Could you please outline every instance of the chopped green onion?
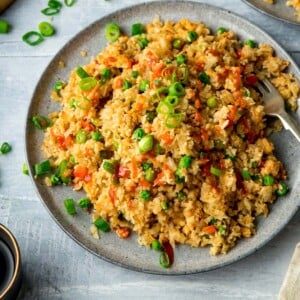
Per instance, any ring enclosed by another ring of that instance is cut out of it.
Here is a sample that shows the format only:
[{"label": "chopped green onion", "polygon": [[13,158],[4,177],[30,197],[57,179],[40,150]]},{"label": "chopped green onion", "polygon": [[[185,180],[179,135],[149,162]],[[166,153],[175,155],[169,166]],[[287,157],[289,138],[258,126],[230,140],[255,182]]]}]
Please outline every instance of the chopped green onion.
[{"label": "chopped green onion", "polygon": [[232,155],[226,154],[224,158],[227,159],[231,159],[229,160],[233,161],[237,158],[236,157]]},{"label": "chopped green onion", "polygon": [[165,123],[165,126],[169,128],[174,128],[178,127],[181,123],[183,118],[182,114],[178,113],[169,113],[167,116]]},{"label": "chopped green onion", "polygon": [[52,121],[48,118],[42,115],[37,115],[32,117],[32,121],[34,125],[37,129],[42,129],[40,130],[46,129],[46,128],[51,126],[52,125]]},{"label": "chopped green onion", "polygon": [[244,88],[244,96],[247,97],[251,97],[251,92],[248,90],[250,89]]},{"label": "chopped green onion", "polygon": [[214,217],[209,221],[208,225],[215,225],[218,221],[218,219]]},{"label": "chopped green onion", "polygon": [[176,82],[172,84],[171,85],[169,88],[169,94],[173,96],[181,96],[185,94],[185,90],[183,86],[180,82]]},{"label": "chopped green onion", "polygon": [[146,111],[146,118],[148,122],[152,123],[156,116],[156,111]]},{"label": "chopped green onion", "polygon": [[68,7],[74,6],[73,5],[75,2],[75,0],[64,0],[64,4]]},{"label": "chopped green onion", "polygon": [[[88,97],[84,97],[76,100],[74,100],[75,107],[76,107],[83,110],[89,110],[92,106],[92,101],[87,98]],[[83,78],[82,80],[84,80]]]},{"label": "chopped green onion", "polygon": [[82,129],[78,131],[76,135],[76,143],[81,144],[85,143],[87,138],[87,136],[86,132]]},{"label": "chopped green onion", "polygon": [[150,191],[148,190],[142,190],[139,195],[139,196],[141,200],[146,201],[150,200],[151,196]]},{"label": "chopped green onion", "polygon": [[134,131],[133,135],[133,139],[139,141],[140,141],[145,134],[144,130],[142,128],[138,128]]},{"label": "chopped green onion", "polygon": [[179,162],[178,167],[181,168],[187,168],[191,167],[192,163],[192,157],[188,155],[186,155],[182,157]]},{"label": "chopped green onion", "polygon": [[155,178],[155,173],[153,169],[151,168],[150,168],[146,170],[145,173],[145,178],[148,182],[152,182]]},{"label": "chopped green onion", "polygon": [[190,43],[194,41],[198,38],[198,36],[197,32],[193,31],[189,31],[188,33],[188,37],[187,39],[189,43],[190,41]]},{"label": "chopped green onion", "polygon": [[84,68],[80,66],[76,68],[76,72],[78,76],[82,79],[90,76],[89,75],[84,69],[82,69]]},{"label": "chopped green onion", "polygon": [[165,151],[162,146],[158,143],[156,143],[155,146],[154,150],[156,155],[159,155],[164,153]]},{"label": "chopped green onion", "polygon": [[219,169],[213,166],[211,166],[210,169],[210,173],[213,175],[220,177],[222,175],[222,171]]},{"label": "chopped green onion", "polygon": [[151,248],[155,251],[162,251],[163,249],[163,248],[159,240],[154,240],[151,244]]},{"label": "chopped green onion", "polygon": [[273,184],[275,180],[273,176],[271,175],[265,175],[265,177],[264,175],[262,179],[263,181],[263,185],[268,186],[274,185]]},{"label": "chopped green onion", "polygon": [[31,46],[35,46],[39,44],[43,41],[43,38],[41,34],[35,31],[30,31],[23,35],[22,38],[23,41]]},{"label": "chopped green onion", "polygon": [[101,231],[104,232],[108,232],[110,230],[110,226],[108,222],[101,217],[100,217],[94,221],[94,225]]},{"label": "chopped green onion", "polygon": [[65,199],[64,201],[64,205],[66,210],[68,214],[72,215],[76,214],[75,202],[74,201],[72,198],[68,198],[70,199]]},{"label": "chopped green onion", "polygon": [[53,89],[57,92],[59,92],[65,87],[66,83],[62,81],[57,81],[54,85]]},{"label": "chopped green onion", "polygon": [[117,166],[116,161],[112,160],[113,161],[104,161],[103,164],[103,169],[109,173],[111,174],[115,174],[117,169]]},{"label": "chopped green onion", "polygon": [[69,160],[71,162],[69,163],[75,164],[76,160],[75,156],[71,156]]},{"label": "chopped green onion", "polygon": [[140,140],[138,144],[139,152],[143,154],[144,153],[148,152],[148,151],[152,150],[154,142],[153,139],[153,135],[147,135],[143,136],[141,140]]},{"label": "chopped green onion", "polygon": [[125,90],[126,90],[132,87],[132,83],[126,79],[125,78],[122,89]]},{"label": "chopped green onion", "polygon": [[142,49],[146,48],[149,43],[149,40],[147,38],[143,37],[142,37],[138,39],[138,43],[141,49]]},{"label": "chopped green onion", "polygon": [[6,154],[10,152],[12,148],[10,144],[6,142],[5,142],[1,145],[0,149],[0,153],[2,154]]},{"label": "chopped green onion", "polygon": [[87,77],[80,80],[82,81],[79,82],[79,86],[81,90],[86,91],[87,91],[96,86],[97,84],[97,80],[95,78],[91,77]]},{"label": "chopped green onion", "polygon": [[9,29],[9,24],[8,22],[4,20],[0,20],[0,34],[4,33],[8,33]]},{"label": "chopped green onion", "polygon": [[139,91],[144,92],[149,88],[149,84],[150,86],[149,80],[142,80],[139,86]]},{"label": "chopped green onion", "polygon": [[182,40],[178,39],[174,39],[172,42],[172,46],[174,49],[178,49],[179,50],[183,47],[184,43]]},{"label": "chopped green onion", "polygon": [[112,75],[112,71],[108,68],[103,68],[105,69],[102,69],[100,73],[101,77],[101,78],[100,82],[103,83],[104,83],[109,79],[110,79]]},{"label": "chopped green onion", "polygon": [[40,11],[45,15],[47,16],[51,16],[59,13],[60,12],[60,8],[56,7],[57,8],[50,7],[48,7]]},{"label": "chopped green onion", "polygon": [[133,78],[137,78],[139,74],[139,72],[135,70],[133,70],[131,74],[131,75]]},{"label": "chopped green onion", "polygon": [[22,173],[26,175],[29,175],[29,169],[27,164],[25,162],[22,167]]},{"label": "chopped green onion", "polygon": [[172,95],[170,95],[168,96],[164,99],[165,104],[166,103],[167,103],[173,107],[175,107],[179,104],[179,100],[178,96]]},{"label": "chopped green onion", "polygon": [[135,23],[137,24],[133,24],[131,28],[131,34],[132,36],[137,35],[139,35],[143,33],[143,25],[140,23]]},{"label": "chopped green onion", "polygon": [[276,192],[278,196],[282,196],[286,195],[288,191],[288,187],[284,182],[280,182],[278,188],[277,192]]},{"label": "chopped green onion", "polygon": [[173,113],[174,111],[174,106],[169,103],[164,101],[160,101],[156,109],[156,112],[162,114],[166,114]]},{"label": "chopped green onion", "polygon": [[205,84],[209,84],[210,82],[210,76],[204,72],[201,72],[198,76],[198,78],[201,82]]},{"label": "chopped green onion", "polygon": [[226,30],[224,27],[220,27],[218,28],[216,33],[219,35],[224,33],[227,32],[227,28]]},{"label": "chopped green onion", "polygon": [[55,174],[53,174],[50,176],[50,180],[53,185],[58,185],[61,181],[59,177]]},{"label": "chopped green onion", "polygon": [[56,174],[59,178],[60,177],[63,175],[67,168],[68,163],[67,160],[66,161],[65,159],[61,161],[58,167],[58,169]]},{"label": "chopped green onion", "polygon": [[187,61],[186,55],[182,54],[181,54],[177,56],[176,60],[179,66],[180,65],[186,63]]},{"label": "chopped green onion", "polygon": [[156,90],[156,94],[159,99],[161,99],[161,94],[167,94],[169,91],[170,90],[166,87],[161,87]]},{"label": "chopped green onion", "polygon": [[206,102],[206,104],[208,107],[213,109],[214,108],[217,106],[217,101],[215,97],[213,96],[209,98],[208,98]]},{"label": "chopped green onion", "polygon": [[78,205],[82,208],[90,209],[92,206],[91,200],[89,198],[83,197],[84,198],[80,198],[78,201]]},{"label": "chopped green onion", "polygon": [[252,40],[250,39],[246,41],[245,40],[244,44],[250,46],[248,47],[255,48],[256,47],[256,43]]},{"label": "chopped green onion", "polygon": [[49,160],[46,160],[40,163],[35,164],[34,167],[34,172],[36,176],[48,173],[50,171],[51,167],[50,162]]},{"label": "chopped green onion", "polygon": [[142,167],[143,171],[147,171],[148,169],[152,169],[153,167],[153,163],[145,162],[146,163],[142,163]]},{"label": "chopped green onion", "polygon": [[168,210],[170,207],[170,203],[167,201],[165,200],[161,202],[161,208],[164,210]]},{"label": "chopped green onion", "polygon": [[61,8],[62,6],[61,2],[56,0],[49,0],[48,3],[48,7],[55,8]]},{"label": "chopped green onion", "polygon": [[40,32],[43,36],[47,36],[45,37],[52,36],[55,32],[55,30],[51,24],[47,22],[41,22],[38,27]]},{"label": "chopped green onion", "polygon": [[176,174],[175,175],[175,183],[178,184],[186,182],[185,181],[185,177],[184,176],[180,176]]},{"label": "chopped green onion", "polygon": [[120,36],[121,32],[120,27],[115,23],[111,23],[107,25],[105,31],[105,35],[107,39],[109,42],[113,42],[117,41]]},{"label": "chopped green onion", "polygon": [[251,178],[250,173],[248,169],[244,168],[242,171],[242,176],[244,180],[250,180]]},{"label": "chopped green onion", "polygon": [[227,232],[227,229],[225,225],[219,225],[217,229],[219,234],[221,235],[219,236],[225,236]]},{"label": "chopped green onion", "polygon": [[76,108],[76,100],[74,99],[73,98],[70,102],[70,107],[72,108]]},{"label": "chopped green onion", "polygon": [[166,252],[162,251],[160,255],[160,260],[159,258],[160,265],[164,268],[169,268],[171,265],[170,259],[168,254]]},{"label": "chopped green onion", "polygon": [[185,198],[186,198],[187,195],[186,194],[184,191],[179,191],[177,195],[178,199],[181,201]]}]

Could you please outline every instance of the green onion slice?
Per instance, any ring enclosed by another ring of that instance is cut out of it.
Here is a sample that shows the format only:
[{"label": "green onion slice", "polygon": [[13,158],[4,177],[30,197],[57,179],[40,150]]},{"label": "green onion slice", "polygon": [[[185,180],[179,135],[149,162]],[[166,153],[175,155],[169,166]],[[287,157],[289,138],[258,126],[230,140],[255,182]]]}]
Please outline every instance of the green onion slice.
[{"label": "green onion slice", "polygon": [[210,173],[213,175],[220,177],[222,175],[222,171],[219,169],[213,166],[211,166],[210,169]]},{"label": "green onion slice", "polygon": [[113,42],[117,41],[120,36],[121,33],[120,28],[116,23],[111,23],[107,25],[105,31],[105,35],[108,40],[108,41]]},{"label": "green onion slice", "polygon": [[116,161],[112,160],[113,161],[104,161],[103,164],[103,169],[106,171],[111,174],[115,174],[117,169],[117,165]]},{"label": "green onion slice", "polygon": [[161,266],[164,268],[169,268],[171,264],[169,256],[166,252],[162,251],[160,255],[159,261]]},{"label": "green onion slice", "polygon": [[131,28],[131,34],[132,36],[137,35],[139,35],[143,33],[143,25],[140,23],[135,23],[137,24],[133,24]]},{"label": "green onion slice", "polygon": [[76,72],[78,76],[82,79],[90,76],[89,75],[84,69],[82,69],[84,68],[80,66],[76,68]]},{"label": "green onion slice", "polygon": [[9,29],[9,24],[8,22],[4,20],[0,20],[0,33],[8,33]]},{"label": "green onion slice", "polygon": [[157,113],[164,114],[169,114],[174,112],[174,106],[169,103],[165,101],[160,101],[156,109]]},{"label": "green onion slice", "polygon": [[46,160],[40,163],[35,164],[34,167],[34,172],[36,176],[48,173],[50,171],[51,167],[50,162],[49,160]]},{"label": "green onion slice", "polygon": [[78,201],[78,205],[82,208],[84,208],[88,209],[92,207],[92,204],[90,199],[85,197],[82,197],[84,198],[80,198]]},{"label": "green onion slice", "polygon": [[57,92],[59,92],[65,87],[66,83],[62,81],[57,81],[54,85],[53,89]]},{"label": "green onion slice", "polygon": [[42,35],[38,32],[34,31],[29,31],[31,32],[28,32],[22,36],[22,40],[26,43],[31,46],[35,46],[39,44],[43,41],[43,39]]},{"label": "green onion slice", "polygon": [[176,82],[172,84],[169,88],[169,94],[173,96],[181,96],[185,94],[185,90],[183,86],[180,82]]},{"label": "green onion slice", "polygon": [[46,21],[42,22],[41,22],[38,27],[41,34],[44,36],[49,37],[47,36],[52,36],[55,32],[55,30],[52,25],[48,22],[44,22]]},{"label": "green onion slice", "polygon": [[40,130],[46,129],[46,128],[51,126],[52,125],[52,121],[47,117],[42,115],[37,115],[32,117],[32,121],[34,125],[37,129],[42,129]]},{"label": "green onion slice", "polygon": [[60,8],[56,7],[57,8],[52,7],[48,7],[40,11],[45,15],[50,16],[60,13],[58,12],[60,12]]},{"label": "green onion slice", "polygon": [[289,189],[287,185],[288,184],[283,183],[285,182],[280,182],[279,185],[277,192],[276,192],[278,196],[283,196],[287,194],[288,193],[288,189]]},{"label": "green onion slice", "polygon": [[75,107],[79,108],[83,110],[89,110],[92,106],[92,101],[86,97],[85,97],[75,100]]},{"label": "green onion slice", "polygon": [[170,113],[169,115],[168,113],[165,123],[166,127],[170,128],[174,128],[178,127],[181,123],[183,118],[182,114],[178,113]]},{"label": "green onion slice", "polygon": [[167,96],[164,100],[164,102],[169,104],[173,107],[175,107],[179,104],[179,100],[178,96],[172,95]]},{"label": "green onion slice", "polygon": [[163,249],[163,247],[159,240],[154,240],[151,244],[151,248],[155,251],[162,251]]},{"label": "green onion slice", "polygon": [[97,84],[97,80],[95,78],[91,77],[85,77],[87,78],[83,78],[79,83],[79,86],[81,90],[86,91],[90,90],[90,89],[95,87]]},{"label": "green onion slice", "polygon": [[48,7],[55,8],[61,8],[62,6],[61,2],[56,0],[49,0],[48,3]]},{"label": "green onion slice", "polygon": [[101,231],[104,232],[108,232],[110,230],[110,226],[108,222],[101,217],[100,217],[94,221],[94,225]]},{"label": "green onion slice", "polygon": [[64,0],[64,4],[68,7],[70,7],[74,5],[75,1],[76,0]]},{"label": "green onion slice", "polygon": [[27,163],[24,163],[22,167],[22,173],[26,175],[29,175],[29,169]]},{"label": "green onion slice", "polygon": [[68,214],[73,215],[77,214],[76,213],[75,203],[73,199],[71,198],[67,199],[65,199],[64,202],[64,206]]},{"label": "green onion slice", "polygon": [[1,154],[6,154],[10,152],[12,148],[10,144],[6,142],[5,142],[1,145],[0,150]]}]

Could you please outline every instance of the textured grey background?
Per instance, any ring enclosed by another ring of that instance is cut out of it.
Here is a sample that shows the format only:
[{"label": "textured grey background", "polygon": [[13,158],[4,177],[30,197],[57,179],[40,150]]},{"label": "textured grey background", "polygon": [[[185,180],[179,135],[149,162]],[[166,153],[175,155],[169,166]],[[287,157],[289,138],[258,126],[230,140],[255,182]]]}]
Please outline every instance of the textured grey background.
[{"label": "textured grey background", "polygon": [[[55,16],[53,22],[57,29],[57,34],[37,47],[30,47],[21,42],[21,35],[30,30],[35,30],[40,21],[48,19],[39,13],[47,5],[47,1],[19,0],[0,16],[11,23],[13,27],[10,35],[0,35],[0,142],[9,141],[14,149],[8,156],[0,156],[0,222],[9,227],[18,240],[22,253],[24,277],[22,290],[19,299],[151,299],[276,299],[281,284],[294,248],[300,237],[300,215],[299,211],[282,232],[258,252],[234,264],[215,271],[194,275],[171,277],[144,274],[126,270],[103,261],[81,248],[58,227],[48,214],[34,191],[31,180],[20,172],[25,161],[24,144],[24,127],[28,105],[35,85],[50,60],[65,43],[81,29],[106,14],[136,3],[149,1],[117,0],[80,0],[71,8],[64,8],[59,15]],[[215,0],[214,4],[237,13],[258,25],[272,36],[300,63],[300,27],[285,24],[257,12],[252,9],[239,0]],[[208,0],[201,2],[212,3]]]}]

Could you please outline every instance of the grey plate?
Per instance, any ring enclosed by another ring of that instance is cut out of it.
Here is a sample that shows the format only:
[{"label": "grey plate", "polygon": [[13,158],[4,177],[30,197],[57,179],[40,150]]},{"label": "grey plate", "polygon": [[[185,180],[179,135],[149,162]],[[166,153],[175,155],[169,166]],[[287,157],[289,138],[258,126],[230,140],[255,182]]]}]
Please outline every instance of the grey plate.
[{"label": "grey plate", "polygon": [[286,0],[276,0],[276,3],[272,5],[264,2],[263,0],[243,0],[244,2],[252,7],[257,10],[263,13],[280,20],[288,23],[300,26],[300,22],[297,18],[295,14],[295,9],[286,5]]},{"label": "grey plate", "polygon": [[[62,229],[83,247],[105,260],[124,267],[139,271],[158,274],[185,274],[201,272],[214,269],[236,261],[252,253],[261,247],[276,235],[288,222],[297,210],[299,202],[298,196],[300,191],[299,176],[300,151],[298,142],[287,132],[283,132],[273,137],[277,146],[277,154],[284,162],[288,170],[290,179],[288,183],[292,190],[287,197],[279,199],[274,206],[269,217],[258,219],[258,232],[253,238],[240,241],[236,247],[226,255],[211,257],[208,248],[192,248],[185,246],[178,246],[175,250],[175,263],[171,269],[163,269],[159,266],[157,253],[138,245],[135,236],[125,240],[121,240],[113,233],[103,234],[100,240],[93,239],[89,232],[91,221],[89,216],[82,212],[75,216],[68,216],[63,207],[63,199],[70,197],[77,199],[84,194],[74,193],[70,187],[61,187],[49,188],[44,185],[42,179],[34,180],[34,184],[39,195],[49,212]],[[170,1],[144,3],[115,12],[95,22],[81,32],[61,49],[48,66],[42,75],[33,95],[28,114],[28,118],[38,113],[45,115],[59,109],[58,105],[50,99],[50,93],[55,81],[62,79],[67,80],[70,72],[74,67],[89,62],[88,58],[83,59],[80,54],[81,49],[88,50],[89,56],[95,55],[105,47],[106,43],[104,36],[104,29],[106,24],[112,21],[117,22],[125,32],[129,32],[132,24],[138,22],[146,23],[152,21],[154,17],[159,15],[164,20],[170,19],[175,21],[185,17],[195,21],[201,20],[214,30],[220,26],[230,28],[236,32],[241,39],[253,39],[258,42],[271,44],[276,50],[277,54],[291,62],[290,71],[299,77],[300,73],[298,68],[291,58],[268,34],[242,18],[230,12],[211,6],[195,2],[182,1],[178,2]],[[43,160],[40,150],[43,137],[43,133],[33,128],[32,124],[28,121],[26,129],[26,148],[29,167]],[[60,60],[66,62],[66,68],[62,69],[57,66]]]}]

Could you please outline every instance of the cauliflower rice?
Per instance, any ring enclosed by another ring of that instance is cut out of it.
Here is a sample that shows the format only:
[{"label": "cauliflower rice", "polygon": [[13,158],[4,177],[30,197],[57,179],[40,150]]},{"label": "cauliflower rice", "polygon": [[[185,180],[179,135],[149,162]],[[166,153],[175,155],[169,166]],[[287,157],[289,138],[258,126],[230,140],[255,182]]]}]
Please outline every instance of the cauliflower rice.
[{"label": "cauliflower rice", "polygon": [[[242,238],[249,238],[257,232],[255,222],[258,215],[268,216],[269,206],[286,187],[283,181],[287,178],[286,170],[274,154],[274,146],[267,136],[267,126],[261,98],[254,86],[258,79],[269,78],[281,93],[290,109],[295,110],[299,88],[293,75],[285,72],[288,62],[277,57],[269,45],[250,45],[239,40],[234,32],[222,30],[214,33],[202,23],[184,19],[176,23],[157,19],[143,27],[144,34],[130,36],[122,34],[116,42],[111,43],[83,68],[94,84],[91,88],[82,85],[82,80],[75,69],[71,73],[67,84],[58,92],[53,92],[53,98],[61,104],[61,111],[49,114],[53,125],[46,129],[42,150],[45,157],[50,160],[53,168],[57,168],[63,161],[67,161],[67,167],[61,177],[69,180],[75,190],[84,189],[92,204],[92,217],[95,221],[100,217],[107,221],[120,238],[127,238],[132,230],[138,234],[138,242],[148,247],[157,239],[162,243],[187,244],[193,247],[210,246],[211,255],[228,252]],[[48,176],[47,183],[53,185]]]}]

